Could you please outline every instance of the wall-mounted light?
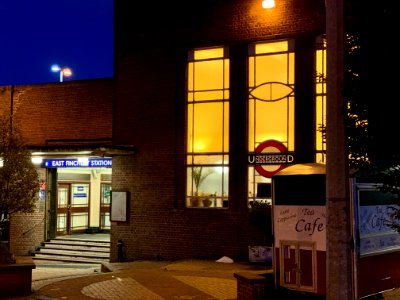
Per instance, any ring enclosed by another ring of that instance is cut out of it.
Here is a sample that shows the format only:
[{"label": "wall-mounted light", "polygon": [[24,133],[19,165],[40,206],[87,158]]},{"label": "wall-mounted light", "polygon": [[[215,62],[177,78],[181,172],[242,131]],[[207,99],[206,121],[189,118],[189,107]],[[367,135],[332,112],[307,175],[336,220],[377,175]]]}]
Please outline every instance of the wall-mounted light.
[{"label": "wall-mounted light", "polygon": [[262,7],[265,9],[267,9],[275,7],[275,0],[263,0],[262,3]]},{"label": "wall-mounted light", "polygon": [[32,156],[31,159],[32,163],[36,165],[40,165],[43,161],[43,158],[42,157]]}]

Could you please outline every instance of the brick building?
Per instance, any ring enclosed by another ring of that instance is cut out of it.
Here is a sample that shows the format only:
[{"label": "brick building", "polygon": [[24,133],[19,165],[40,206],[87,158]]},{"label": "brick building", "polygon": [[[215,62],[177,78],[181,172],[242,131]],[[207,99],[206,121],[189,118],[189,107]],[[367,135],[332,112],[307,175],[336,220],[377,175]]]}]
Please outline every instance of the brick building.
[{"label": "brick building", "polygon": [[[252,206],[270,204],[272,175],[285,166],[296,163],[326,163],[325,146],[320,128],[325,125],[326,75],[325,0],[297,0],[277,1],[272,9],[263,9],[261,0],[204,0],[200,2],[141,2],[131,5],[125,1],[115,1],[115,78],[49,84],[0,87],[0,114],[10,114],[19,123],[34,157],[42,157],[54,166],[38,165],[39,176],[45,184],[35,212],[27,217],[22,214],[14,216],[11,225],[11,251],[18,255],[26,255],[44,240],[59,235],[85,231],[92,228],[111,232],[111,262],[119,260],[118,245],[122,240],[124,260],[170,260],[190,258],[217,259],[224,256],[247,261],[251,245],[271,245],[271,231],[267,234],[251,221]],[[74,216],[64,216],[65,211],[56,209],[65,195],[87,196],[86,211],[77,211],[80,219],[73,225]],[[95,159],[112,159],[112,168],[67,170],[60,166],[68,161],[72,163],[89,156]],[[360,284],[366,274],[371,282],[385,277],[393,261],[392,254],[383,264],[378,255],[368,257],[367,271],[371,263],[379,263],[382,273],[373,277],[361,271]],[[324,293],[325,285],[319,291],[312,279],[303,290]],[[380,122],[374,122],[378,141],[386,141],[387,136],[381,134]],[[318,264],[324,267],[325,253],[312,244],[318,254]],[[314,253],[303,261],[315,269]],[[374,101],[379,112],[387,110],[381,101]],[[291,252],[293,239],[286,244]],[[289,275],[285,284],[292,288]],[[282,247],[278,255],[285,256]],[[111,188],[113,201],[110,209]],[[374,90],[380,96],[381,88]]]},{"label": "brick building", "polygon": [[[257,201],[258,186],[268,185],[271,180],[260,175],[248,161],[249,154],[254,153],[264,141],[273,139],[284,145],[289,152],[295,153],[296,163],[322,161],[315,127],[323,122],[316,104],[318,100],[316,85],[317,50],[321,48],[320,38],[325,26],[324,1],[295,0],[291,1],[276,1],[276,7],[270,10],[263,9],[259,0],[243,1],[210,1],[177,3],[138,4],[131,8],[120,0],[115,3],[116,26],[115,30],[116,86],[113,141],[117,144],[134,145],[136,152],[134,156],[113,157],[112,191],[127,192],[129,202],[126,222],[113,222],[111,226],[111,260],[117,259],[117,240],[123,240],[126,260],[151,259],[216,258],[226,256],[236,259],[248,259],[248,245],[265,244],[264,235],[249,222],[249,207],[252,201]],[[211,207],[191,203],[200,194],[214,199]],[[194,178],[197,170],[202,170],[209,175],[203,182],[198,192]]]},{"label": "brick building", "polygon": [[[14,119],[19,121],[22,131],[33,154],[40,153],[48,159],[59,158],[75,158],[83,153],[93,156],[112,156],[112,180],[110,173],[104,177],[115,192],[126,192],[128,199],[126,222],[111,222],[111,261],[117,260],[117,240],[123,240],[126,260],[147,259],[217,258],[225,255],[237,259],[246,259],[249,245],[265,244],[265,234],[249,222],[249,206],[259,198],[258,189],[270,183],[269,172],[264,176],[248,159],[265,140],[275,139],[294,155],[297,163],[319,161],[323,158],[316,127],[324,121],[317,104],[318,91],[314,74],[325,68],[319,65],[317,51],[323,49],[321,41],[325,23],[324,1],[278,1],[272,10],[263,9],[260,1],[203,1],[200,6],[190,3],[181,4],[161,3],[155,7],[142,3],[132,9],[119,2],[115,3],[115,78],[36,85],[2,87],[0,97],[2,113],[13,113]],[[37,237],[28,242],[30,251],[43,239],[62,233],[54,224],[60,221],[54,216],[44,215],[44,205],[39,205],[35,228]],[[50,168],[40,168],[41,177],[46,183],[46,199],[48,208],[57,200],[54,177],[57,172]],[[193,186],[195,171],[201,169],[209,173],[203,184],[202,191]],[[203,137],[219,142],[200,150],[197,145]],[[209,207],[204,204],[194,205],[192,201],[206,196],[212,200]],[[20,244],[11,246],[20,254],[26,253],[26,248]],[[13,227],[11,235],[21,237],[27,234]],[[277,108],[264,106],[259,103],[280,103]],[[115,151],[119,147],[135,149],[135,154],[131,151]],[[98,221],[91,219],[88,226],[99,227]],[[262,125],[264,110],[273,112],[265,115],[266,125]],[[213,124],[210,129],[204,124]]]},{"label": "brick building", "polygon": [[[115,77],[109,79],[1,88],[1,112],[12,113],[20,121],[23,132],[33,153],[42,153],[48,160],[74,158],[83,155],[112,157],[112,173],[103,174],[101,182],[127,199],[126,214],[112,216],[87,213],[88,222],[76,231],[94,227],[102,228],[102,220],[108,219],[111,238],[111,262],[118,259],[118,241],[123,241],[124,260],[201,258],[216,259],[225,256],[238,260],[248,260],[248,245],[264,245],[271,242],[261,230],[250,221],[249,209],[255,202],[270,202],[271,175],[277,170],[276,165],[259,166],[250,159],[273,145],[281,152],[290,153],[297,163],[324,162],[324,147],[318,127],[324,124],[324,54],[325,10],[324,1],[306,0],[277,1],[274,9],[263,9],[260,0],[239,1],[206,0],[201,2],[169,3],[136,3],[133,7],[122,1],[115,2]],[[54,207],[61,194],[60,177],[70,188],[81,176],[59,175],[61,168],[45,168],[38,167],[46,183],[46,199],[39,205],[29,237],[10,247],[19,255],[34,249],[42,240],[75,229],[65,228]],[[27,236],[26,231],[13,225],[12,237]],[[46,207],[53,207],[47,215]]]},{"label": "brick building", "polygon": [[[11,115],[20,128],[27,145],[32,152],[34,158],[48,159],[73,158],[100,152],[100,148],[108,147],[111,143],[112,136],[113,79],[100,79],[91,81],[81,81],[47,84],[12,86],[6,86],[0,87],[0,115]],[[57,194],[57,179],[64,187],[78,182],[86,184],[91,181],[89,175],[92,170],[76,172],[45,168],[38,164],[37,166],[41,183],[40,199],[33,214],[16,214],[12,216],[10,230],[10,250],[16,255],[25,255],[34,250],[45,240],[59,234],[64,234],[61,229],[57,233],[57,212],[56,208]],[[94,213],[88,215],[88,226],[99,227],[99,215]],[[103,182],[111,182],[110,175],[102,175],[107,177]],[[90,193],[98,197],[93,186]],[[107,173],[111,174],[111,170]]]}]

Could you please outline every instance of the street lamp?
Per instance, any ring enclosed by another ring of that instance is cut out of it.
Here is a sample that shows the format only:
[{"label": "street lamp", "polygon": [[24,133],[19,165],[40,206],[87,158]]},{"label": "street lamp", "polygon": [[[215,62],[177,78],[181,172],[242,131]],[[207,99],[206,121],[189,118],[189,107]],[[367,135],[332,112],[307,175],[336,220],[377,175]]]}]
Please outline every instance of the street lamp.
[{"label": "street lamp", "polygon": [[63,82],[64,75],[68,77],[72,75],[72,70],[70,68],[66,67],[60,67],[60,66],[55,64],[51,66],[51,71],[54,72],[59,72],[59,81],[62,82]]},{"label": "street lamp", "polygon": [[273,0],[263,0],[262,2],[262,6],[264,9],[273,8],[275,7],[275,1]]}]

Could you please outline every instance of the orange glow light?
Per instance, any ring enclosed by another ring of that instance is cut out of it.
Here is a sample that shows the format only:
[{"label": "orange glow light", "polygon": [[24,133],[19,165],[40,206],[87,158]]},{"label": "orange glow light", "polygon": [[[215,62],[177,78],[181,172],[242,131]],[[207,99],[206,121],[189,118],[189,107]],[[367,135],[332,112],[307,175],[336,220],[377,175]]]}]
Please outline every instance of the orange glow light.
[{"label": "orange glow light", "polygon": [[265,9],[271,8],[275,7],[275,1],[273,0],[263,0],[262,3],[262,7]]},{"label": "orange glow light", "polygon": [[62,71],[63,75],[66,76],[71,76],[72,74],[72,70],[69,68],[63,68]]}]

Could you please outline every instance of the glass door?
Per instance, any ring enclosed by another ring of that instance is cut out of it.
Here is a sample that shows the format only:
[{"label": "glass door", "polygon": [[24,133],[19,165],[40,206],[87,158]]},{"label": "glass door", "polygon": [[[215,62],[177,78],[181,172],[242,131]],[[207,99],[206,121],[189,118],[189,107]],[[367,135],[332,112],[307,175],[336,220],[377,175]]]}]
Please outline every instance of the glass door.
[{"label": "glass door", "polygon": [[57,202],[57,235],[64,235],[69,234],[69,229],[68,231],[69,226],[68,222],[69,218],[69,214],[70,192],[69,194],[70,188],[68,184],[60,184],[58,185]]},{"label": "glass door", "polygon": [[85,232],[88,227],[89,215],[89,189],[90,185],[87,183],[63,183],[58,185],[57,214],[57,235],[67,235],[75,233]]},{"label": "glass door", "polygon": [[101,183],[101,189],[100,210],[100,229],[103,230],[110,230],[110,213],[111,193],[111,184],[109,183]]},{"label": "glass door", "polygon": [[281,268],[280,281],[282,286],[292,289],[311,292],[316,290],[316,255],[315,244],[314,242],[296,241],[281,241],[280,248],[280,270]]}]

